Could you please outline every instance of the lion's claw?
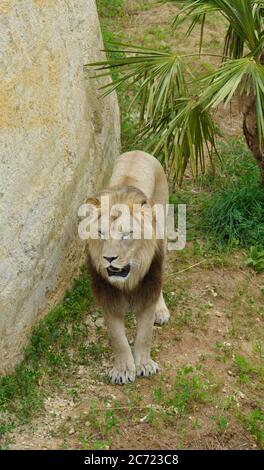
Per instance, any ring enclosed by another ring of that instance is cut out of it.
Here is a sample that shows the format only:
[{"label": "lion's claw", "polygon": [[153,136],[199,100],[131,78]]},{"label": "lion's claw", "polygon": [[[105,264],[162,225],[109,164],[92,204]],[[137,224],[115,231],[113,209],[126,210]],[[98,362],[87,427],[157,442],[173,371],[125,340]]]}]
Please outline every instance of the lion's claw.
[{"label": "lion's claw", "polygon": [[159,372],[161,370],[160,369],[157,363],[154,361],[150,359],[146,362],[143,362],[138,364],[136,367],[136,372],[138,377],[149,377]]},{"label": "lion's claw", "polygon": [[108,375],[109,379],[112,384],[125,385],[123,384],[131,383],[135,381],[136,373],[135,368],[133,368],[124,366],[122,367],[114,367],[110,370]]}]

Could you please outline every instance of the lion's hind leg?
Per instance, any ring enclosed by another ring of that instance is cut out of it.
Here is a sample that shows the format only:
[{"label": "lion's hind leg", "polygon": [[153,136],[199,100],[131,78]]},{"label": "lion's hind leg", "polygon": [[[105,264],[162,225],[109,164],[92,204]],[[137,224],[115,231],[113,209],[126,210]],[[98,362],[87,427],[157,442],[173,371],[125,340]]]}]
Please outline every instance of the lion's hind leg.
[{"label": "lion's hind leg", "polygon": [[155,312],[155,317],[154,322],[159,325],[161,326],[165,324],[169,321],[170,317],[170,314],[168,309],[166,305],[164,299],[162,291],[156,305]]}]

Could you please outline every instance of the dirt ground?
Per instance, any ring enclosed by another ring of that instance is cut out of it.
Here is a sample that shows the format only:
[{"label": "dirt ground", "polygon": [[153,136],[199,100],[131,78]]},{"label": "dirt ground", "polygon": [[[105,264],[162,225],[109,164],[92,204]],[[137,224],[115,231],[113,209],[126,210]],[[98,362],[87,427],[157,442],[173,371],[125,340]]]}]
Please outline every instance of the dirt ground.
[{"label": "dirt ground", "polygon": [[[168,258],[164,291],[171,314],[171,321],[163,327],[156,327],[153,342],[153,356],[162,369],[158,375],[148,379],[137,379],[134,385],[114,386],[107,383],[105,373],[111,359],[105,326],[96,309],[89,310],[86,321],[89,326],[88,344],[101,343],[103,352],[87,365],[80,365],[57,391],[47,389],[44,409],[28,424],[20,426],[8,436],[8,444],[11,449],[249,449],[259,449],[264,445],[263,436],[264,374],[263,370],[264,346],[264,275],[257,275],[245,266],[243,253],[228,255],[205,255],[190,243],[183,252],[171,253]],[[178,50],[186,50],[186,42],[179,31],[172,38],[169,27],[176,8],[171,4],[158,5],[153,1],[128,0],[126,17],[118,20],[111,28],[123,28],[125,36],[131,41],[140,38],[141,43],[148,44],[152,36],[154,45],[167,42],[169,37],[171,46]],[[239,135],[241,119],[233,107],[233,113],[218,111],[217,117],[226,135]],[[216,51],[220,48],[219,31],[224,31],[224,24],[208,24],[205,34],[208,44],[214,42]],[[190,50],[199,43],[198,33],[192,33],[187,45]],[[131,342],[135,329],[134,319],[129,317],[127,325]]]},{"label": "dirt ground", "polygon": [[[244,270],[240,265],[240,257],[229,260],[226,266],[215,266],[216,262],[208,260],[195,267],[190,267],[192,247],[187,260],[179,260],[180,270],[174,254],[169,257],[165,290],[167,301],[171,311],[171,322],[163,327],[155,327],[153,354],[162,369],[161,373],[149,379],[137,379],[136,384],[125,386],[114,386],[106,383],[105,372],[110,363],[111,357],[108,353],[93,364],[79,367],[71,378],[57,394],[47,395],[43,412],[29,425],[20,427],[9,437],[12,449],[56,449],[60,448],[75,449],[82,448],[141,449],[256,449],[260,446],[245,426],[242,418],[260,405],[263,397],[263,379],[261,367],[263,360],[254,345],[264,324],[262,313],[263,295],[260,284],[264,279]],[[91,332],[88,341],[99,341],[107,344],[106,330],[100,317],[95,320],[93,313],[89,313],[87,320]],[[243,378],[243,372],[235,359],[239,355],[255,366],[246,370],[247,380]],[[198,383],[189,381],[189,373],[182,377],[178,372],[191,367],[190,375],[196,377]],[[131,340],[134,332],[134,323],[132,318],[128,330]],[[69,392],[75,386],[78,391],[75,396],[69,397]],[[174,390],[179,393],[179,400],[175,399]],[[185,388],[188,392],[185,399],[183,392]],[[177,378],[181,386],[177,390]],[[106,417],[109,412],[109,424]]]}]

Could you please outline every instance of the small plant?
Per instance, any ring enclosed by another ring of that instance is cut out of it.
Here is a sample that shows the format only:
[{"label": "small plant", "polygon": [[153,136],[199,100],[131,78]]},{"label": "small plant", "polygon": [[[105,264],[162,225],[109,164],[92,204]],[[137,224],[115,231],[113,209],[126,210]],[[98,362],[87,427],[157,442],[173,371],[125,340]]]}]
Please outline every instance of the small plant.
[{"label": "small plant", "polygon": [[246,264],[254,269],[258,273],[264,270],[264,251],[263,249],[259,249],[257,246],[253,246],[250,248],[250,252],[248,257],[246,261]]},{"label": "small plant", "polygon": [[164,399],[164,393],[161,387],[154,389],[153,393],[154,397],[158,404],[159,403]]},{"label": "small plant", "polygon": [[254,366],[247,361],[243,356],[237,355],[236,354],[234,361],[235,364],[238,371],[240,381],[245,384],[248,383],[250,376],[259,372],[259,368]]},{"label": "small plant", "polygon": [[112,430],[113,429],[115,429],[116,432],[119,432],[119,422],[113,410],[106,410],[104,417],[104,430],[106,434]]},{"label": "small plant", "polygon": [[218,416],[214,416],[213,419],[214,420],[217,427],[217,432],[224,433],[227,429],[229,424],[228,422],[228,418],[226,416],[220,415]]}]

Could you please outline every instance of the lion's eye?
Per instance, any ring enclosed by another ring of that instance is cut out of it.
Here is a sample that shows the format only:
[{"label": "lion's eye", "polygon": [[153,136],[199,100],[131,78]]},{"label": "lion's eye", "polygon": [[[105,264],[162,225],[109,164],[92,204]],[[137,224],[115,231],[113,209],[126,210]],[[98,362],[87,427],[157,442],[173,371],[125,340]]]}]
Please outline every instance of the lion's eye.
[{"label": "lion's eye", "polygon": [[131,239],[132,237],[133,232],[128,232],[130,233],[125,233],[122,235],[122,239],[125,240]]}]

